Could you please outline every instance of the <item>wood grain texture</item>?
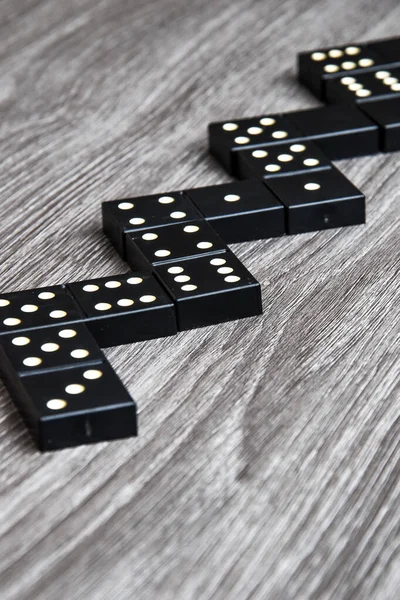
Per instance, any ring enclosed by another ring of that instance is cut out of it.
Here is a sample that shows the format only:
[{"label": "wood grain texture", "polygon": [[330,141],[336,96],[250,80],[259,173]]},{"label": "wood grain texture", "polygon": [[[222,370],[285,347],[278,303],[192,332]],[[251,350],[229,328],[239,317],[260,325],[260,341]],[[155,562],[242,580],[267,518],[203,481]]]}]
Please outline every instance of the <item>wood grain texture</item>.
[{"label": "wood grain texture", "polygon": [[[140,407],[141,434],[138,439],[78,448],[42,456],[36,451],[4,387],[0,384],[0,595],[3,600],[105,600],[128,600],[363,599],[398,600],[400,585],[400,453],[399,380],[400,153],[339,162],[346,175],[368,195],[368,225],[359,227],[232,246],[263,287],[264,317],[183,333],[176,337],[110,349],[106,353]],[[100,231],[100,205],[103,200],[230,181],[206,152],[206,124],[213,120],[316,106],[316,102],[295,80],[295,54],[300,50],[399,34],[400,6],[397,0],[296,0],[68,0],[2,0],[0,4],[0,225],[1,245],[0,290],[9,291],[119,273],[126,269]]]}]

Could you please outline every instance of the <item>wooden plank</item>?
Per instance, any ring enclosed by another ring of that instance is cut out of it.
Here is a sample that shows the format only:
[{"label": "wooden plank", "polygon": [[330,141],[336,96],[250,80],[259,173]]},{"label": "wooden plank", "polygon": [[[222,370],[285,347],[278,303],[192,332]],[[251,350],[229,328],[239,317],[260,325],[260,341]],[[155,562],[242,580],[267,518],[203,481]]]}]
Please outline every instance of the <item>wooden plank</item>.
[{"label": "wooden plank", "polygon": [[[399,218],[400,153],[340,162],[340,169],[368,195],[368,225],[232,247],[262,284],[265,306],[264,317],[180,334],[173,338],[107,350],[107,355],[141,408],[141,438],[43,455],[37,453],[3,386],[0,390],[0,479],[0,577],[2,598],[24,600],[56,598],[83,599],[296,599],[397,598],[400,585],[399,534],[399,273],[400,251]],[[120,197],[218,183],[230,180],[206,153],[206,126],[209,121],[273,111],[289,111],[317,104],[295,81],[295,54],[301,50],[398,34],[400,7],[397,1],[353,0],[328,1],[252,0],[195,0],[99,1],[3,0],[0,15],[0,65],[1,150],[0,179],[1,291],[14,290],[118,273],[125,268],[100,232],[100,202]]]}]

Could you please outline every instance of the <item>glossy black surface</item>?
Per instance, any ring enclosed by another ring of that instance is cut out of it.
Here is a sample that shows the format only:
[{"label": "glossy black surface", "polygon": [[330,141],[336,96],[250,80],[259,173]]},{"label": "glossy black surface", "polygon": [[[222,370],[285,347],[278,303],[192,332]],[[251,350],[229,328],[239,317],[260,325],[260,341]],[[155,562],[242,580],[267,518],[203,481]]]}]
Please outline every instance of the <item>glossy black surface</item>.
[{"label": "glossy black surface", "polygon": [[268,185],[287,208],[287,230],[289,234],[295,234],[327,229],[330,228],[361,224],[365,222],[365,196],[341,173],[337,169],[333,168],[329,170],[319,171],[312,174],[273,179],[268,181]]}]

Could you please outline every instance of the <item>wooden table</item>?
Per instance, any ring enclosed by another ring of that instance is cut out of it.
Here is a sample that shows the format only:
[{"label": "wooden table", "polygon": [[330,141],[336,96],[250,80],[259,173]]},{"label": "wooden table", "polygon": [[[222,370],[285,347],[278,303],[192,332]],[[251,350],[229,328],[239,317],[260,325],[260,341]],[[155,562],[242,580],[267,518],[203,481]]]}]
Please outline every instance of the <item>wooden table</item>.
[{"label": "wooden table", "polygon": [[[184,333],[172,338],[109,349],[106,354],[140,407],[140,438],[39,455],[2,384],[0,390],[1,505],[0,593],[2,600],[119,600],[354,599],[399,599],[400,590],[399,525],[400,497],[399,341],[400,153],[342,161],[338,167],[367,194],[368,225],[232,246],[263,287],[264,316]],[[125,268],[101,232],[101,201],[230,181],[206,151],[206,125],[212,120],[299,109],[318,105],[294,78],[297,51],[399,34],[400,6],[397,0],[296,0],[95,0],[3,0],[0,7],[1,209],[1,291],[19,290],[124,272]]]}]

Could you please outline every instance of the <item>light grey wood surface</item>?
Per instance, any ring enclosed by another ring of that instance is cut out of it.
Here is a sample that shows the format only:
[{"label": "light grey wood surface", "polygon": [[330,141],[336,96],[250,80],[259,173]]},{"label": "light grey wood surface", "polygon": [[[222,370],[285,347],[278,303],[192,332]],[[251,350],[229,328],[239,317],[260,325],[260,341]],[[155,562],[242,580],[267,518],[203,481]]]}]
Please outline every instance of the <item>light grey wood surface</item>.
[{"label": "light grey wood surface", "polygon": [[[39,455],[4,388],[0,384],[0,597],[4,600],[128,600],[361,599],[398,600],[400,592],[399,521],[400,502],[399,269],[400,153],[343,161],[338,166],[368,197],[368,222],[365,226],[238,245],[232,248],[262,284],[265,314],[261,317],[184,333],[172,338],[110,349],[106,354],[140,407],[140,438]],[[2,0],[0,7],[0,180],[1,292],[125,272],[125,268],[101,233],[100,205],[103,200],[230,181],[206,152],[206,125],[213,120],[316,106],[316,101],[295,81],[295,55],[300,50],[399,34],[400,6],[397,0],[270,0]]]}]

